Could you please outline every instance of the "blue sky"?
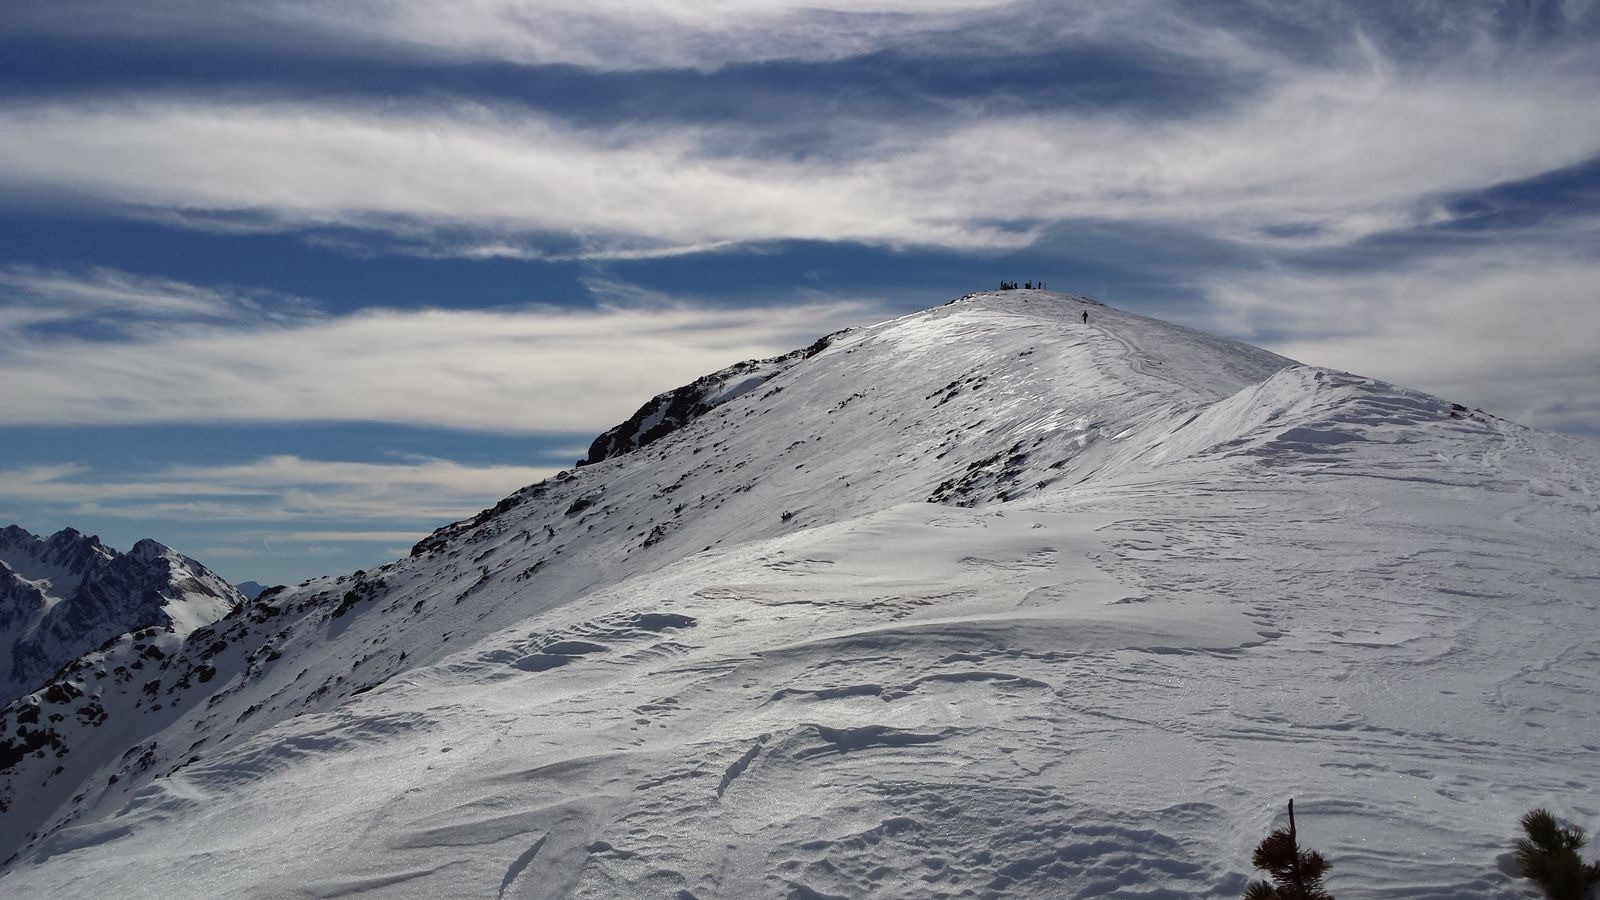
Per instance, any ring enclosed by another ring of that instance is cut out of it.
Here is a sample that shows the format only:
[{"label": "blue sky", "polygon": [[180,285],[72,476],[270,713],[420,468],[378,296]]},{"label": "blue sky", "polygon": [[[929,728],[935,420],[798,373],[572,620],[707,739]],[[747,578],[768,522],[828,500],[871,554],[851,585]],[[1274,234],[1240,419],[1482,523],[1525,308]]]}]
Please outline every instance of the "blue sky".
[{"label": "blue sky", "polygon": [[122,547],[151,535],[234,578],[274,583],[373,565],[402,553],[419,536],[573,462],[592,438],[653,394],[740,359],[785,351],[832,330],[922,308],[1005,278],[1028,279],[1260,344],[1300,360],[1396,381],[1535,426],[1600,438],[1600,2],[1268,2],[896,0],[525,0],[293,2],[59,0],[10,7],[0,28],[0,519],[45,533],[70,524]]}]

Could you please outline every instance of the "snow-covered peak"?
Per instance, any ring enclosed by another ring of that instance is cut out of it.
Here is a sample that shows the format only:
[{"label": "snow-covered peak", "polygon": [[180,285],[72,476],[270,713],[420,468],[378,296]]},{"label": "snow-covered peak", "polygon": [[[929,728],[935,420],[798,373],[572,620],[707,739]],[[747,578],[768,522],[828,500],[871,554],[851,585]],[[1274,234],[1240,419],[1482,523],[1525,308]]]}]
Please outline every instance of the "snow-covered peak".
[{"label": "snow-covered peak", "polygon": [[36,583],[51,596],[59,598],[74,592],[89,572],[113,558],[116,554],[101,543],[97,536],[85,535],[73,528],[65,528],[46,538],[40,538],[14,524],[0,530],[0,562],[5,562],[17,576]]},{"label": "snow-covered peak", "polygon": [[147,562],[169,558],[175,555],[174,551],[166,545],[152,539],[146,538],[140,540],[133,545],[126,554],[132,558]]},{"label": "snow-covered peak", "polygon": [[1088,896],[1115,892],[1237,897],[1247,880],[1250,850],[1292,794],[1307,838],[1335,861],[1336,893],[1494,897],[1511,893],[1493,861],[1521,810],[1564,797],[1591,753],[1593,597],[1598,452],[1416,393],[1057,293],[989,292],[843,335],[785,365],[734,367],[646,406],[582,467],[529,487],[421,541],[407,560],[266,593],[185,639],[153,629],[120,636],[0,713],[0,857],[17,850],[0,889],[50,896],[87,883],[142,896],[284,893],[385,896]]},{"label": "snow-covered peak", "polygon": [[154,625],[183,636],[226,615],[244,599],[229,584],[202,565],[151,539],[140,540],[127,554],[119,554],[95,538],[68,527],[44,540],[13,524],[0,531],[0,644],[8,651],[5,668],[0,673],[0,702],[34,689],[59,668],[117,635]]}]

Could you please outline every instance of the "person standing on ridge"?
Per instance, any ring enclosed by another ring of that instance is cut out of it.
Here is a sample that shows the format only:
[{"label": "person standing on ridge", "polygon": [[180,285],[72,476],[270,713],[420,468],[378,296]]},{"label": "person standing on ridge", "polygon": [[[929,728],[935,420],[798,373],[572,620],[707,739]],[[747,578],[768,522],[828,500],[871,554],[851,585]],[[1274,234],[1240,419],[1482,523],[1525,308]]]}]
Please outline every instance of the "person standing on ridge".
[{"label": "person standing on ridge", "polygon": [[1086,310],[1082,312],[1082,320],[1084,324],[1087,324],[1089,319],[1089,315]]}]

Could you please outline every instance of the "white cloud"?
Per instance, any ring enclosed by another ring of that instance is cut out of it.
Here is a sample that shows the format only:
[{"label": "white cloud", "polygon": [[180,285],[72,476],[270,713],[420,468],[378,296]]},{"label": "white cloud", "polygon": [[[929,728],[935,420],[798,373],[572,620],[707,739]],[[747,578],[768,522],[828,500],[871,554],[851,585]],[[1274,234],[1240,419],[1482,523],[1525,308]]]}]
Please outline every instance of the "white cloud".
[{"label": "white cloud", "polygon": [[1600,118],[1590,101],[1595,83],[1510,77],[1418,80],[1381,70],[1368,73],[1298,73],[1251,102],[1207,118],[1154,121],[1115,116],[1058,114],[979,122],[872,164],[897,185],[897,194],[958,221],[1010,214],[1042,220],[1099,219],[1201,228],[1218,238],[1266,245],[1338,245],[1384,231],[1439,221],[1441,196],[1532,176],[1584,161],[1600,152]]},{"label": "white cloud", "polygon": [[31,266],[14,265],[0,267],[0,335],[43,325],[89,326],[116,332],[127,332],[147,327],[165,327],[175,323],[242,321],[248,319],[288,319],[314,315],[314,308],[302,299],[264,291],[229,291],[202,287],[168,279],[142,276],[104,268],[92,268],[80,274]]},{"label": "white cloud", "polygon": [[1200,116],[1159,119],[1096,110],[999,117],[969,109],[940,124],[834,122],[836,144],[852,147],[849,157],[751,155],[763,123],[582,128],[531,111],[460,103],[416,106],[161,97],[9,104],[0,108],[0,188],[84,195],[133,215],[156,216],[202,228],[358,228],[419,252],[485,257],[555,254],[623,258],[789,239],[980,249],[1016,248],[1032,243],[1048,222],[1091,219],[1204,228],[1223,239],[1264,244],[1336,244],[1440,219],[1442,197],[1577,164],[1600,152],[1600,117],[1593,102],[1597,81],[1584,68],[1540,67],[1402,74],[1379,59],[1360,71],[1283,68],[1264,92]]},{"label": "white cloud", "polygon": [[[1015,235],[939,213],[924,215],[892,199],[893,184],[823,164],[717,156],[708,149],[717,134],[700,128],[579,130],[531,113],[512,113],[467,106],[406,110],[175,100],[132,100],[111,105],[71,103],[8,107],[0,111],[0,186],[67,191],[119,205],[135,213],[152,209],[210,228],[224,212],[260,229],[348,226],[413,238],[455,228],[504,235],[554,235],[602,255],[783,238],[977,246],[1017,245]],[[476,254],[503,251],[489,242],[473,246]]]},{"label": "white cloud", "polygon": [[[738,64],[784,61],[826,62],[888,51],[943,58],[958,66],[964,58],[1039,52],[1043,48],[1111,45],[1185,58],[1235,70],[1258,70],[1303,53],[1304,47],[1281,46],[1271,31],[1253,31],[1252,25],[1275,23],[1326,42],[1319,49],[1349,56],[1372,50],[1367,28],[1388,18],[1420,24],[1454,55],[1479,52],[1495,57],[1496,8],[1465,4],[1398,5],[1386,11],[1327,0],[1214,9],[1178,0],[777,0],[459,0],[444,7],[426,0],[167,0],[159,4],[134,4],[113,0],[56,0],[15,9],[0,26],[18,36],[103,35],[126,41],[240,44],[306,53],[449,62],[492,61],[526,65],[564,65],[599,71],[669,69],[711,71]],[[1575,34],[1594,16],[1593,3],[1568,2],[1562,12]]]},{"label": "white cloud", "polygon": [[[763,308],[716,308],[675,303],[666,297],[634,294],[622,305],[582,311],[540,306],[476,311],[374,309],[347,315],[282,319],[266,315],[229,321],[174,321],[112,341],[81,338],[55,331],[44,334],[0,327],[0,420],[12,424],[125,424],[171,422],[361,421],[449,427],[506,433],[571,433],[587,437],[622,420],[651,396],[742,359],[774,355],[813,341],[818,335],[877,316],[870,303],[824,300]],[[41,294],[33,303],[49,310],[50,298]],[[102,272],[89,281],[91,288],[109,279]],[[628,291],[612,286],[614,298],[623,300]],[[296,464],[296,478],[307,475],[304,465]],[[184,288],[179,299],[203,292]]]},{"label": "white cloud", "polygon": [[1012,0],[700,0],[691,4],[653,0],[458,0],[445,6],[423,0],[348,0],[338,3],[274,0],[170,0],[157,6],[88,0],[60,0],[15,15],[11,28],[23,34],[101,33],[143,38],[182,36],[188,40],[275,41],[303,49],[319,47],[452,60],[496,60],[521,64],[568,65],[605,70],[676,68],[711,70],[731,63],[782,60],[831,60],[911,42],[929,33],[951,32],[1013,5]]},{"label": "white cloud", "polygon": [[1600,285],[1600,260],[1519,246],[1436,258],[1395,271],[1310,274],[1284,271],[1236,275],[1204,284],[1211,308],[1196,324],[1252,341],[1309,364],[1341,369],[1426,391],[1534,427],[1600,436],[1600,305],[1596,305],[1596,285]]},{"label": "white cloud", "polygon": [[[66,509],[83,518],[177,519],[186,521],[315,522],[441,522],[468,516],[517,489],[555,474],[555,468],[506,465],[471,466],[437,458],[404,463],[371,463],[317,460],[281,454],[235,465],[171,466],[153,472],[102,474],[81,465],[0,469],[0,497],[36,508]],[[393,530],[355,530],[321,531],[299,528],[261,533],[267,539],[295,543],[311,541],[390,542],[407,540],[413,533]]]},{"label": "white cloud", "polygon": [[357,3],[333,5],[278,4],[280,22],[299,24],[313,32],[455,57],[500,59],[523,63],[566,64],[605,69],[683,68],[712,69],[728,63],[794,59],[835,59],[907,40],[907,33],[949,28],[963,21],[962,15],[1005,7],[1007,0],[701,0],[695,3],[666,3],[653,0],[476,0],[454,4],[445,16],[436,5],[416,0],[367,0]]}]

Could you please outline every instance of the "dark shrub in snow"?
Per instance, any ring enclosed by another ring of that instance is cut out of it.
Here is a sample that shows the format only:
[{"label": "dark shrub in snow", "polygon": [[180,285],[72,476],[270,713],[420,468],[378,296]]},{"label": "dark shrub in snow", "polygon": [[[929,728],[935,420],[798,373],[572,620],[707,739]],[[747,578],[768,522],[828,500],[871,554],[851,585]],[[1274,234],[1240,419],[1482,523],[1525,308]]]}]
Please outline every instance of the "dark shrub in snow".
[{"label": "dark shrub in snow", "polygon": [[1292,798],[1289,802],[1289,824],[1287,829],[1275,829],[1259,844],[1252,857],[1253,866],[1270,872],[1272,882],[1258,881],[1251,884],[1244,895],[1245,900],[1334,900],[1322,885],[1322,875],[1331,866],[1318,852],[1299,848],[1297,841]]},{"label": "dark shrub in snow", "polygon": [[1526,836],[1516,842],[1516,858],[1524,875],[1538,883],[1548,896],[1557,900],[1582,900],[1600,880],[1600,862],[1584,864],[1578,852],[1586,842],[1580,829],[1570,826],[1562,827],[1548,810],[1542,808],[1531,811],[1522,817],[1521,824]]}]

